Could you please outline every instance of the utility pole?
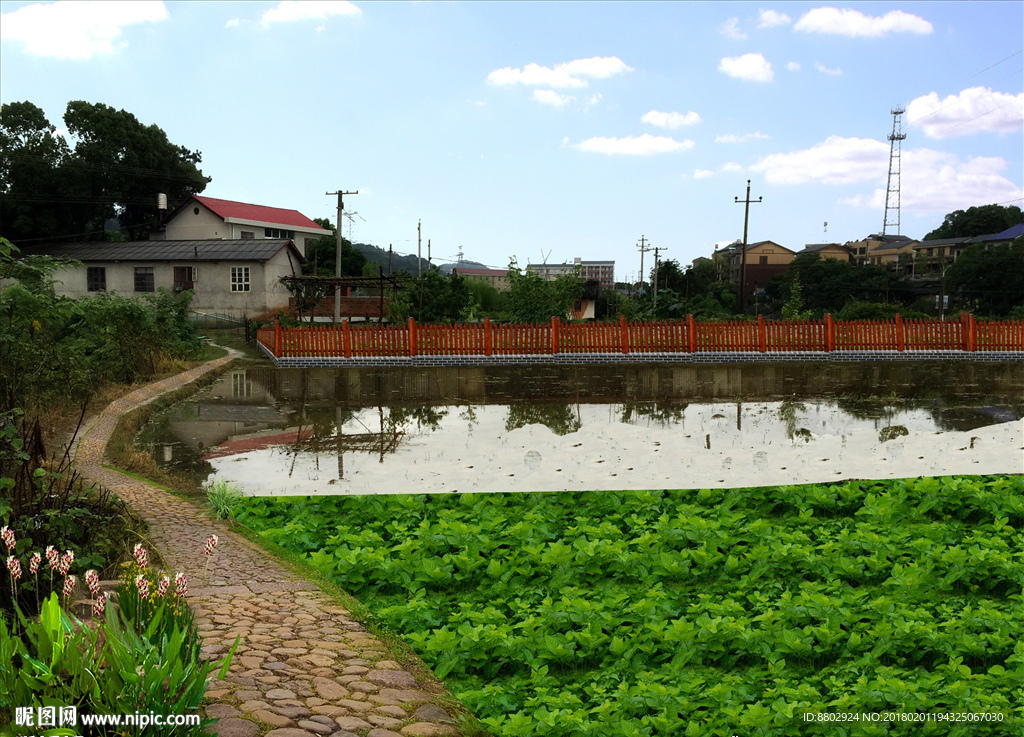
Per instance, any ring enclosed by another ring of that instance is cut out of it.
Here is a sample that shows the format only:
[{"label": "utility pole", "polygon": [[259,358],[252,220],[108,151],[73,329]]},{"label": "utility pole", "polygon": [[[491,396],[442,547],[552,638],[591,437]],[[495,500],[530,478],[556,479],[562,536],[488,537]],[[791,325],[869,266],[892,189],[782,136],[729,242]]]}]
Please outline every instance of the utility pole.
[{"label": "utility pole", "polygon": [[668,250],[667,248],[661,247],[654,247],[655,259],[654,275],[653,294],[653,301],[655,309],[657,304],[658,276],[658,256],[660,250]]},{"label": "utility pole", "polygon": [[419,279],[422,275],[421,260],[421,221],[418,221],[417,232],[417,276]]},{"label": "utility pole", "polygon": [[[337,195],[338,200],[337,209],[336,252],[335,277],[340,279],[341,272],[342,235],[343,195],[356,195],[359,191],[351,192],[344,192],[340,190],[334,193],[324,193],[327,195]],[[334,316],[333,321],[335,325],[340,321],[340,303],[341,295],[339,286],[335,284],[334,291],[335,297]]]},{"label": "utility pole", "polygon": [[746,314],[746,304],[744,292],[745,286],[746,255],[748,232],[749,210],[749,204],[762,202],[762,196],[755,201],[750,199],[750,186],[751,180],[747,180],[746,200],[741,201],[735,196],[736,203],[744,202],[745,206],[745,210],[743,240],[741,248],[741,266],[739,292],[740,307],[742,314]]},{"label": "utility pole", "polygon": [[644,278],[643,263],[643,254],[653,249],[645,245],[645,238],[642,234],[639,244],[637,246],[640,252],[641,258],[640,265],[639,284],[639,288],[641,295],[643,292],[643,282]]},{"label": "utility pole", "polygon": [[389,244],[389,268],[388,275],[391,276],[392,274],[392,256],[393,252],[392,248],[392,244]]},{"label": "utility pole", "polygon": [[431,241],[432,240],[428,239],[428,264],[432,265],[431,246]]}]

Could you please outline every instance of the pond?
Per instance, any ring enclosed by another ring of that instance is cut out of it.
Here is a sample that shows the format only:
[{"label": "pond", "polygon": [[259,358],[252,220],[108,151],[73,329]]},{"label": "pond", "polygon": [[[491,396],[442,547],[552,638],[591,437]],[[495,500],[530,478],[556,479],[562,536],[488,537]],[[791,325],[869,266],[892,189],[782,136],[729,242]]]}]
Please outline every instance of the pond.
[{"label": "pond", "polygon": [[1024,473],[1024,363],[905,362],[901,363],[806,363],[697,365],[505,366],[442,368],[234,369],[189,399],[157,415],[142,433],[158,463],[201,481],[224,478],[251,495],[292,495],[732,487],[930,475]]}]

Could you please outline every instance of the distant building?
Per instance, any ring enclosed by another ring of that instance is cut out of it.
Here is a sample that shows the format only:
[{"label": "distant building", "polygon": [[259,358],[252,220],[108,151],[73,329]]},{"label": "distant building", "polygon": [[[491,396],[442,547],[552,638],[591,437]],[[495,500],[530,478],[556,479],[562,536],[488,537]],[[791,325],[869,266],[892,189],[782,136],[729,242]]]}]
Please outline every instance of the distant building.
[{"label": "distant building", "polygon": [[[746,252],[745,284],[742,285],[741,294],[742,305],[754,293],[763,289],[771,276],[786,272],[796,255],[793,251],[771,240],[747,244]],[[731,282],[740,285],[743,248],[741,243],[733,243],[715,252],[714,260],[725,266]]]},{"label": "distant building", "polygon": [[597,281],[602,288],[613,289],[615,284],[614,271],[614,260],[606,261],[586,261],[576,257],[573,263],[549,264],[528,264],[527,269],[536,273],[550,281],[563,274],[572,274],[578,267],[580,277],[585,281]]},{"label": "distant building", "polygon": [[915,240],[904,235],[892,235],[872,234],[863,239],[845,244],[850,250],[852,259],[855,264],[887,265],[892,268],[911,273]]},{"label": "distant building", "polygon": [[836,260],[848,262],[851,260],[851,251],[846,247],[836,243],[828,243],[826,244],[809,244],[805,246],[803,250],[797,253],[796,256],[815,253],[822,258],[830,258]]},{"label": "distant building", "polygon": [[456,274],[464,278],[476,281],[481,281],[492,286],[500,292],[507,292],[510,288],[507,269],[501,269],[479,268],[464,266],[456,266],[448,272],[453,275]]},{"label": "distant building", "polygon": [[264,206],[195,195],[189,198],[166,217],[160,229],[151,234],[150,240],[202,240],[215,239],[236,240],[263,239],[291,239],[300,253],[305,257],[306,247],[318,238],[332,233],[296,210]]}]

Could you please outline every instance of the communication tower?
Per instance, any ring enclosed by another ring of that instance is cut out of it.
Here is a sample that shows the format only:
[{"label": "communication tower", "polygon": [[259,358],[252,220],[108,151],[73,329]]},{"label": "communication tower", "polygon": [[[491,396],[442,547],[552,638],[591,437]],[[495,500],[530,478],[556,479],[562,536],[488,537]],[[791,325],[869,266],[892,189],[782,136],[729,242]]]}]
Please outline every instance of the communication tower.
[{"label": "communication tower", "polygon": [[[893,132],[888,137],[890,144],[890,156],[885,211],[882,233],[883,237],[890,226],[895,226],[897,235],[900,235],[900,178],[901,142],[907,137],[902,132],[902,116],[906,109],[900,106],[890,110],[894,117]],[[890,212],[894,213],[891,217]]]}]

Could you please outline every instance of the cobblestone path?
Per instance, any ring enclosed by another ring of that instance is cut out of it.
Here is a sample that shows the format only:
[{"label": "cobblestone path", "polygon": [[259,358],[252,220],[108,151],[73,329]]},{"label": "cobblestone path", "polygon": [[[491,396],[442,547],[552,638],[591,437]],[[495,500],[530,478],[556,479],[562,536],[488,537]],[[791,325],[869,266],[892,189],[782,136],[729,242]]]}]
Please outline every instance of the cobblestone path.
[{"label": "cobblestone path", "polygon": [[[105,448],[120,415],[225,364],[238,354],[233,354],[141,388],[112,403],[85,428],[75,454],[75,465],[85,476],[116,493],[149,523],[152,542],[173,572],[183,571],[189,579],[188,601],[194,610],[206,657],[220,658],[237,638],[241,638],[226,679],[213,681],[207,691],[206,716],[219,718],[213,729],[223,737],[382,737],[459,735],[453,717],[438,703],[441,690],[436,684],[424,684],[398,663],[384,645],[319,588],[284,568],[267,554],[189,502],[145,482],[101,466]],[[220,538],[207,572],[204,545],[211,532]]]}]

